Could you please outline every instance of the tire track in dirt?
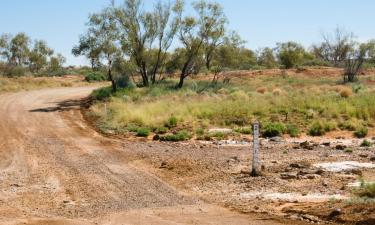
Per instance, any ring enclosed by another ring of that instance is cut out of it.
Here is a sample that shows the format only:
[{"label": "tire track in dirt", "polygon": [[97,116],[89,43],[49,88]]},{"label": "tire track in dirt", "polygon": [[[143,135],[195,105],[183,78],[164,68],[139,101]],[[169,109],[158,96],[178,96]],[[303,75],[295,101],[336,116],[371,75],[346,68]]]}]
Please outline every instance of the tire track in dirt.
[{"label": "tire track in dirt", "polygon": [[[96,87],[81,87],[77,88],[59,88],[0,95],[0,224],[7,224],[263,224],[250,217],[232,212],[222,208],[205,204],[193,197],[184,195],[159,179],[128,164],[124,150],[121,144],[101,136],[77,122],[64,120],[64,114],[80,117],[77,121],[83,120],[79,110],[79,100],[87,96]],[[264,221],[264,224],[277,224],[273,221]]]}]

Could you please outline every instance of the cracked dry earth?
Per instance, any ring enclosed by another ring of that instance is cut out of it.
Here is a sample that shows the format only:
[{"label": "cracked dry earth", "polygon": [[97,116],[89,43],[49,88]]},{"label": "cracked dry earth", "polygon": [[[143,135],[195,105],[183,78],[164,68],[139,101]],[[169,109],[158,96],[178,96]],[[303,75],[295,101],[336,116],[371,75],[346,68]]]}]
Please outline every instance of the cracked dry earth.
[{"label": "cracked dry earth", "polygon": [[79,100],[88,96],[95,87],[78,87],[74,88],[61,88],[3,94],[0,98],[0,224],[5,225],[31,224],[52,225],[81,225],[102,224],[106,225],[145,224],[259,224],[274,225],[282,223],[273,220],[261,219],[256,215],[248,215],[240,214],[218,206],[206,203],[193,194],[185,194],[162,180],[146,169],[130,162],[129,156],[135,147],[130,143],[103,137],[84,124],[79,108]]}]

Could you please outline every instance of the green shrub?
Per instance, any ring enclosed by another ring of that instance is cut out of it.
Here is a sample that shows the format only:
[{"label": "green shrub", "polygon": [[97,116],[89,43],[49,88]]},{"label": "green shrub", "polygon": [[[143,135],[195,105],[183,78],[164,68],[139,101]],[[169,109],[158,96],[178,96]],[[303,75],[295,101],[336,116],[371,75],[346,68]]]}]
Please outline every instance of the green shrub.
[{"label": "green shrub", "polygon": [[191,137],[191,136],[188,131],[182,130],[184,131],[179,131],[178,133],[170,135],[168,135],[161,137],[160,138],[161,141],[174,142],[185,141],[190,139]]},{"label": "green shrub", "polygon": [[197,136],[203,136],[205,134],[205,130],[201,128],[198,128],[198,130],[197,128],[195,132]]},{"label": "green shrub", "polygon": [[222,132],[214,132],[216,133],[211,133],[210,136],[211,138],[215,138],[219,140],[221,140],[225,138],[225,134]]},{"label": "green shrub", "polygon": [[248,127],[243,127],[235,129],[235,132],[242,134],[243,134],[247,135],[252,134],[252,128]]},{"label": "green shrub", "polygon": [[351,148],[347,148],[343,151],[346,153],[353,153],[353,149]]},{"label": "green shrub", "polygon": [[336,130],[337,126],[338,125],[334,122],[324,122],[323,125],[325,132],[329,132],[335,130]]},{"label": "green shrub", "polygon": [[360,187],[354,190],[354,194],[362,198],[375,198],[375,183],[370,183],[372,184],[366,183],[363,180]]},{"label": "green shrub", "polygon": [[357,128],[358,121],[351,119],[353,120],[343,121],[345,122],[340,122],[339,125],[338,125],[341,130],[355,131]]},{"label": "green shrub", "polygon": [[297,126],[292,124],[288,124],[287,127],[287,132],[290,136],[291,137],[298,137],[300,132],[299,131],[298,127]]},{"label": "green shrub", "polygon": [[4,73],[6,76],[11,77],[17,77],[24,76],[26,73],[26,69],[20,66],[6,66]]},{"label": "green shrub", "polygon": [[309,130],[309,135],[314,136],[323,136],[326,132],[326,130],[324,126],[321,122],[317,121],[315,122],[311,125],[311,126]]},{"label": "green shrub", "polygon": [[175,116],[171,116],[165,124],[165,126],[169,128],[173,128],[177,126],[178,122],[178,120]]},{"label": "green shrub", "polygon": [[368,141],[366,138],[365,141],[364,139],[360,146],[363,147],[371,147],[372,146],[372,142]]},{"label": "green shrub", "polygon": [[354,132],[354,136],[358,138],[363,138],[367,136],[368,132],[368,128],[366,127],[360,127]]},{"label": "green shrub", "polygon": [[136,136],[137,135],[139,137],[148,137],[150,134],[150,129],[146,128],[138,128]]},{"label": "green shrub", "polygon": [[116,80],[116,83],[119,88],[133,88],[135,87],[134,83],[130,80],[129,76],[121,75],[123,76],[119,76]]},{"label": "green shrub", "polygon": [[99,82],[104,81],[106,80],[106,76],[101,72],[91,72],[85,75],[85,80],[88,82]]},{"label": "green shrub", "polygon": [[105,87],[107,88],[101,88],[93,91],[92,95],[91,95],[95,100],[99,100],[99,101],[107,99],[112,95],[112,89],[109,87]]},{"label": "green shrub", "polygon": [[138,131],[139,127],[134,125],[128,125],[126,129],[130,132],[135,132],[136,133]]},{"label": "green shrub", "polygon": [[159,127],[155,129],[155,133],[158,134],[166,134],[168,132],[168,128],[166,127]]},{"label": "green shrub", "polygon": [[273,137],[280,136],[286,132],[287,130],[287,129],[283,123],[267,123],[264,128],[262,133],[264,137]]}]

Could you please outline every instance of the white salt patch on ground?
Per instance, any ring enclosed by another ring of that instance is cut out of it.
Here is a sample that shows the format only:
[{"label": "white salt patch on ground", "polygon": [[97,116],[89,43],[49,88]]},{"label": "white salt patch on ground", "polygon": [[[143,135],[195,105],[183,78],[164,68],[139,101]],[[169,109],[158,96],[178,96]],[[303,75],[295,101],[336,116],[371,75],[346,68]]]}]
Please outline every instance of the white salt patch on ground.
[{"label": "white salt patch on ground", "polygon": [[364,168],[375,168],[375,164],[371,163],[363,163],[352,161],[344,161],[340,162],[322,163],[314,164],[315,167],[321,168],[327,171],[334,172],[348,171],[349,170]]},{"label": "white salt patch on ground", "polygon": [[258,198],[262,198],[270,200],[274,200],[292,202],[325,202],[330,200],[333,199],[343,200],[348,199],[348,197],[343,195],[327,195],[319,193],[315,193],[311,194],[303,195],[300,193],[290,193],[268,192],[248,192],[246,193],[242,193],[239,195],[243,198],[253,199]]}]

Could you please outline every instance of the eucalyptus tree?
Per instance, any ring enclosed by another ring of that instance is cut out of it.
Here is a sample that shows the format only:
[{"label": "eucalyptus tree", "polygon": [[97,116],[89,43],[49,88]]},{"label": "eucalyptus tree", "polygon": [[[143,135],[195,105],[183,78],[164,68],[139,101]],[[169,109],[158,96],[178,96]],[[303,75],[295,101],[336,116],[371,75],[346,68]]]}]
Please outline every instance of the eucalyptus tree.
[{"label": "eucalyptus tree", "polygon": [[313,51],[316,56],[317,57],[331,63],[335,66],[341,66],[346,59],[348,54],[352,51],[355,44],[354,38],[354,34],[343,29],[343,28],[338,27],[330,33],[322,33],[322,37],[323,41],[320,45],[313,46]]},{"label": "eucalyptus tree", "polygon": [[72,49],[72,54],[76,56],[84,55],[85,56],[90,60],[90,62],[92,70],[97,70],[101,67],[100,56],[101,51],[95,37],[94,37],[89,34],[88,34],[80,36],[79,44]]},{"label": "eucalyptus tree", "polygon": [[371,57],[372,59],[375,48],[375,43],[371,41],[370,41],[366,43],[357,43],[353,44],[351,50],[347,53],[345,61],[344,83],[357,81],[357,77],[363,68],[363,66],[366,61],[367,60],[371,60]]},{"label": "eucalyptus tree", "polygon": [[9,64],[11,59],[10,45],[11,35],[9,34],[2,34],[0,37],[0,57],[5,59]]},{"label": "eucalyptus tree", "polygon": [[[218,4],[214,4],[206,6],[213,9],[208,11],[204,10],[204,5],[199,6],[203,11],[200,12],[204,15],[200,16],[205,16],[212,19],[216,19],[216,22],[213,23],[212,28],[208,30],[206,35],[203,36],[204,40],[204,51],[205,65],[208,70],[212,69],[211,68],[211,64],[215,54],[215,52],[218,48],[220,46],[224,44],[226,40],[226,26],[228,21],[223,11],[222,7]],[[201,2],[198,4],[206,4],[205,2]],[[234,32],[229,35],[237,35]],[[207,13],[206,15],[203,14]]]},{"label": "eucalyptus tree", "polygon": [[180,76],[179,82],[176,88],[183,88],[184,80],[192,74],[196,65],[196,58],[200,56],[199,52],[204,48],[205,42],[209,39],[208,37],[214,33],[223,23],[226,19],[221,6],[217,3],[208,3],[202,0],[193,3],[193,7],[197,13],[197,17],[188,16],[180,17],[180,21],[179,38],[184,48],[184,61]]},{"label": "eucalyptus tree", "polygon": [[112,73],[112,67],[114,59],[120,54],[119,47],[120,49],[119,37],[119,33],[115,21],[114,14],[114,7],[113,5],[104,9],[99,13],[97,13],[90,15],[88,25],[88,30],[85,36],[81,37],[80,44],[73,48],[72,52],[76,55],[84,54],[92,59],[92,64],[97,60],[104,59],[107,64],[107,72],[108,78],[112,84],[112,90],[114,93],[117,89],[116,81]]},{"label": "eucalyptus tree", "polygon": [[58,55],[52,56],[50,57],[49,68],[50,72],[57,72],[62,69],[63,65],[66,61],[66,58],[61,54],[56,54]]},{"label": "eucalyptus tree", "polygon": [[18,66],[22,66],[26,63],[29,53],[30,49],[29,51],[30,38],[24,33],[18,33],[17,35],[12,38],[10,42],[11,62],[12,63]]},{"label": "eucalyptus tree", "polygon": [[[160,1],[154,6],[154,10],[147,12],[142,9],[143,1],[141,0],[125,0],[125,3],[121,6],[116,8],[115,16],[121,35],[122,48],[123,52],[135,62],[138,72],[141,76],[143,86],[148,86],[150,82],[155,83],[156,81],[156,75],[165,62],[167,53],[172,43],[179,26],[178,20],[182,11],[182,1],[178,0],[173,4],[168,3],[166,4]],[[155,48],[157,52],[155,60],[149,55]]]},{"label": "eucalyptus tree", "polygon": [[34,42],[34,46],[33,48],[30,52],[28,58],[29,56],[29,68],[31,72],[39,72],[42,68],[46,66],[48,62],[48,58],[52,55],[54,51],[49,47],[48,46],[46,42],[42,40],[37,40]]}]

